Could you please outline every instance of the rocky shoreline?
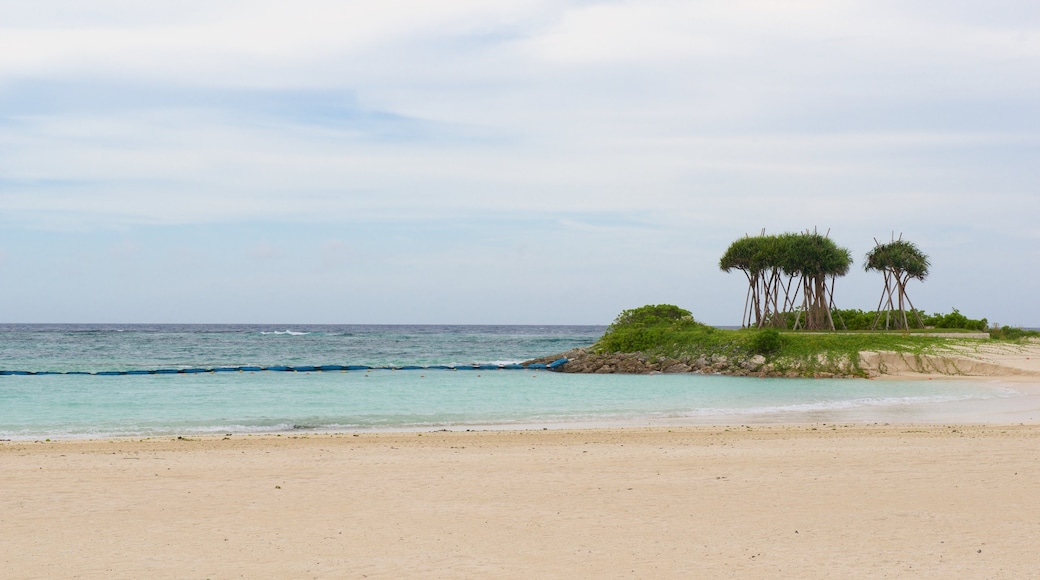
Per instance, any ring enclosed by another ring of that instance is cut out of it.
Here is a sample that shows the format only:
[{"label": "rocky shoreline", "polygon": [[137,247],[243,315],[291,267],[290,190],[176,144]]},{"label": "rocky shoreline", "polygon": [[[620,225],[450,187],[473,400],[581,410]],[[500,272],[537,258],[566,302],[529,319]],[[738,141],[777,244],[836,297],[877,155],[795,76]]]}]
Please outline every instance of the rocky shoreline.
[{"label": "rocky shoreline", "polygon": [[556,372],[592,374],[668,374],[689,373],[734,376],[747,376],[765,378],[860,378],[877,375],[871,372],[860,372],[837,369],[833,372],[819,371],[808,373],[793,369],[776,370],[761,354],[739,359],[721,355],[681,358],[647,355],[643,353],[613,353],[597,354],[586,348],[577,348],[565,352],[526,361],[524,365],[537,363],[546,364],[565,358],[568,362],[552,370]]}]

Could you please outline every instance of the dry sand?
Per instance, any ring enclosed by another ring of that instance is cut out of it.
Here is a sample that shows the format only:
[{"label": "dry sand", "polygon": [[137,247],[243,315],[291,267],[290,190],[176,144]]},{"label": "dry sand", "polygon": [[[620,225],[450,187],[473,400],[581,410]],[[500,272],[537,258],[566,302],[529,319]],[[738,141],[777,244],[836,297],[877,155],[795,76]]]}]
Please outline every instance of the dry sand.
[{"label": "dry sand", "polygon": [[883,378],[910,379],[919,378],[942,378],[954,376],[967,377],[995,377],[1040,382],[1040,342],[1036,338],[1016,343],[984,340],[969,344],[955,346],[941,356],[933,355],[916,356],[889,352],[866,352],[860,354],[860,363],[864,369]]},{"label": "dry sand", "polygon": [[846,577],[1028,578],[1040,573],[1040,426],[982,426],[818,425],[795,426],[320,435],[179,439],[0,443],[0,526],[0,578],[350,578],[375,577],[798,578]]}]

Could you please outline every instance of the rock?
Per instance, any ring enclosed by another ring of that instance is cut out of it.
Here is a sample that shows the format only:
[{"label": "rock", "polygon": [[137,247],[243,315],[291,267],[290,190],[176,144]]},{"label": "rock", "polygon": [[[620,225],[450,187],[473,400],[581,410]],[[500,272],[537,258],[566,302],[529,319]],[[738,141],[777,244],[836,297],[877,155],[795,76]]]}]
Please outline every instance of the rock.
[{"label": "rock", "polygon": [[753,371],[759,369],[765,364],[766,360],[764,356],[760,355],[756,355],[749,359],[741,362],[740,367],[745,370],[749,371]]}]

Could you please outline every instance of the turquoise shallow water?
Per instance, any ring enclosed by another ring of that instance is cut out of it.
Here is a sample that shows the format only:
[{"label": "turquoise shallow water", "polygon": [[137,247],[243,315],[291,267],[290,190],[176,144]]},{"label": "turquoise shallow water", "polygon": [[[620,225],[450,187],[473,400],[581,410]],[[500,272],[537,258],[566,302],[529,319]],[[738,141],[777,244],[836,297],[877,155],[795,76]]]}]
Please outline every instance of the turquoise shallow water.
[{"label": "turquoise shallow water", "polygon": [[[978,382],[753,379],[695,375],[573,375],[543,371],[497,370],[374,370],[339,372],[250,372],[125,376],[58,375],[0,376],[0,438],[86,437],[317,430],[548,427],[571,425],[778,422],[808,422],[841,416],[864,420],[879,417],[912,420],[923,408],[950,403],[970,404],[1015,395],[1013,391]],[[513,363],[590,343],[604,331],[602,327],[293,327],[230,326],[70,327],[0,326],[0,369],[47,370],[60,372],[233,365],[409,364]]]}]

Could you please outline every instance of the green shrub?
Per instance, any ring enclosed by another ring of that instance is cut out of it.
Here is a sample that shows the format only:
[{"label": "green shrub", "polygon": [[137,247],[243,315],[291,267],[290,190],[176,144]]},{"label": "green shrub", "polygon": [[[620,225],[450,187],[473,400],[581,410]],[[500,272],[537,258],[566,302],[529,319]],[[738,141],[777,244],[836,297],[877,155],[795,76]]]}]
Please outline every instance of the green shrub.
[{"label": "green shrub", "polygon": [[664,348],[676,348],[691,341],[699,342],[707,335],[717,332],[717,329],[696,322],[689,311],[673,305],[663,304],[661,305],[650,305],[623,311],[608,328],[595,347],[599,352],[645,352]]},{"label": "green shrub", "polygon": [[[989,323],[985,318],[977,320],[968,318],[955,309],[949,314],[937,313],[929,315],[919,310],[911,309],[906,311],[907,318],[912,329],[917,326],[917,319],[915,314],[920,317],[925,326],[940,329],[956,329],[980,331],[986,331]],[[831,312],[836,328],[840,330],[845,329],[850,331],[863,330],[871,330],[877,315],[877,311],[865,311],[857,309],[836,309]],[[876,328],[884,331],[884,310]],[[791,315],[787,328],[791,328],[794,319]],[[898,311],[891,311],[891,317],[899,316]]]},{"label": "green shrub", "polygon": [[640,326],[645,327],[684,321],[694,322],[691,312],[674,305],[663,304],[659,305],[648,305],[633,309],[626,310],[620,313],[613,322],[608,330],[634,326]]},{"label": "green shrub", "polygon": [[1023,338],[1035,338],[1040,337],[1040,332],[1033,330],[1025,330],[1020,328],[996,325],[988,331],[992,339],[1019,340]]},{"label": "green shrub", "polygon": [[750,341],[750,347],[753,352],[757,354],[765,355],[777,352],[781,349],[783,343],[781,335],[776,329],[771,328],[767,328],[756,333]]},{"label": "green shrub", "polygon": [[981,331],[986,331],[988,327],[988,322],[985,318],[978,320],[969,319],[958,311],[955,307],[952,312],[947,314],[943,314],[937,313],[930,316],[926,315],[922,317],[926,326],[945,329],[961,329]]}]

